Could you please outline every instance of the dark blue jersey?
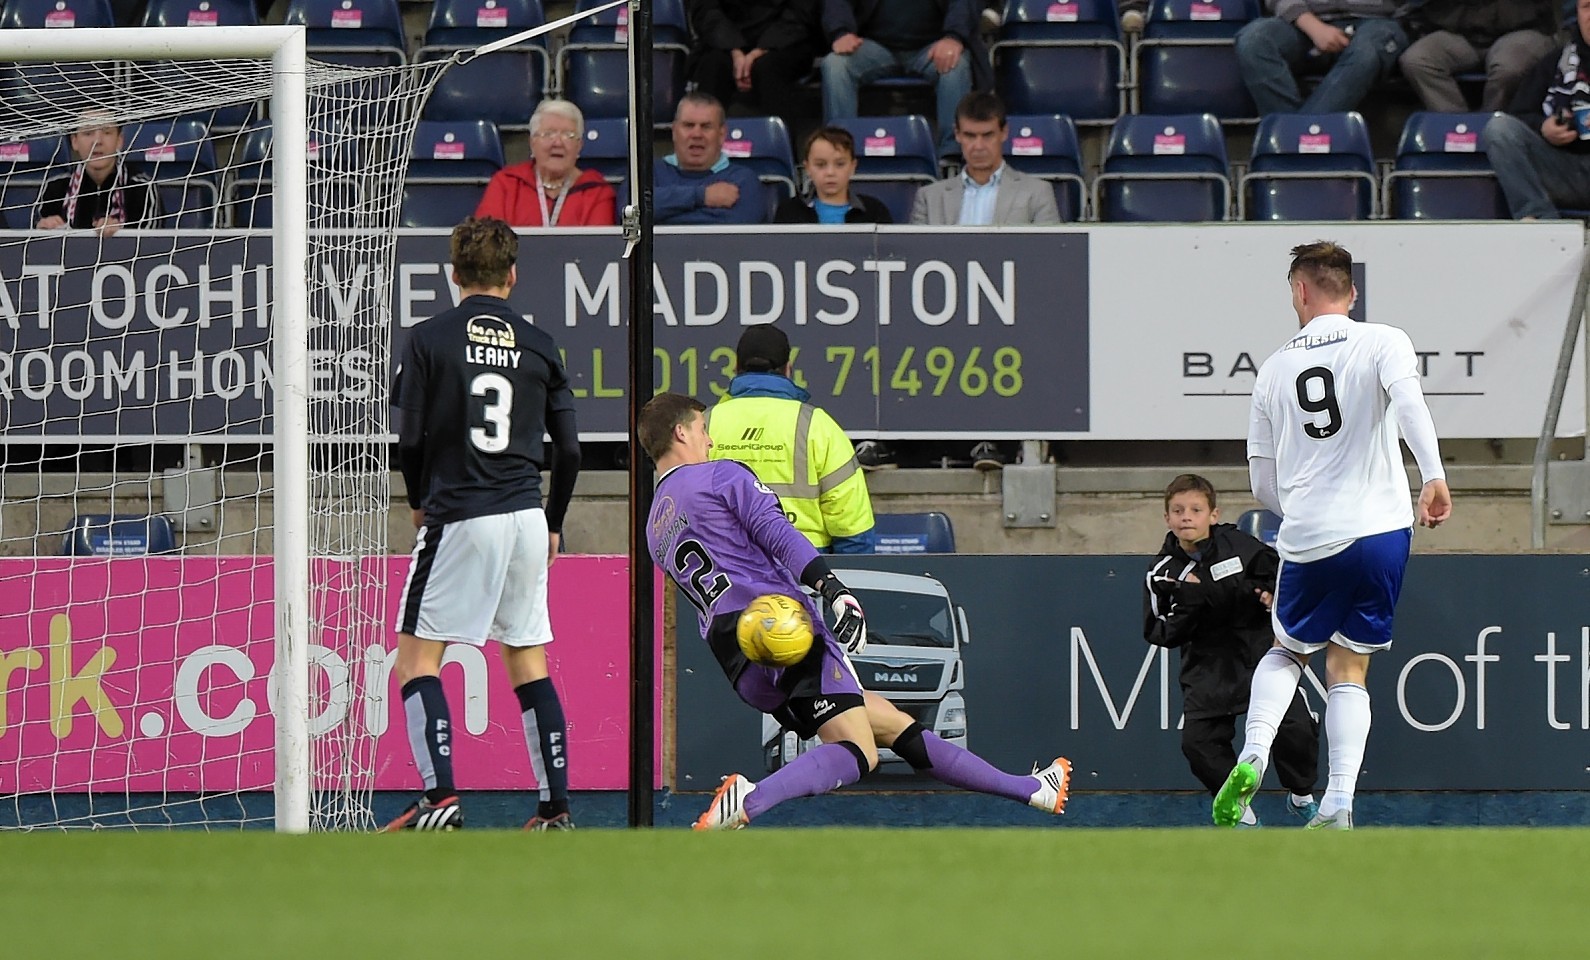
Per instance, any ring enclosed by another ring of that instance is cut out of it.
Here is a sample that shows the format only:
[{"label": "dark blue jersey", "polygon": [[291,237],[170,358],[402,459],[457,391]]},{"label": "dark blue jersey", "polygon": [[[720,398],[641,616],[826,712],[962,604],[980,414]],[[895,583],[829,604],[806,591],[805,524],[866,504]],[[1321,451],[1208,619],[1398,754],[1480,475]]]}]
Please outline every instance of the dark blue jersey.
[{"label": "dark blue jersey", "polygon": [[[550,463],[543,437],[549,432],[560,455],[555,487],[547,505],[549,528],[559,530],[578,466],[578,446],[573,415],[573,396],[552,337],[513,312],[504,299],[477,294],[414,328],[394,369],[393,402],[399,413],[399,439],[411,505],[424,509],[427,524],[450,522],[542,506],[541,475]],[[562,451],[573,448],[572,469],[567,469]]]}]

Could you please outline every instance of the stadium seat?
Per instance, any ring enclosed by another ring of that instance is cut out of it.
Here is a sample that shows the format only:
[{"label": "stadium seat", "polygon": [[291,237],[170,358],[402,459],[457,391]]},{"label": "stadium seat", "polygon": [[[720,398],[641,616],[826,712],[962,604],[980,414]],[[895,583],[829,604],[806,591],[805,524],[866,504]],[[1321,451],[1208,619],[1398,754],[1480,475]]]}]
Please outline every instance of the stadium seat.
[{"label": "stadium seat", "polygon": [[6,0],[0,15],[0,29],[26,29],[112,27],[116,25],[114,15],[109,0]]},{"label": "stadium seat", "polygon": [[729,119],[723,152],[734,164],[747,167],[756,173],[763,186],[768,207],[766,220],[771,223],[777,206],[784,200],[795,196],[798,191],[798,179],[788,130],[782,119],[777,117],[736,117]]},{"label": "stadium seat", "polygon": [[43,185],[58,167],[64,173],[72,158],[67,139],[59,136],[0,142],[0,227],[7,229],[29,229],[34,225],[36,207]]},{"label": "stadium seat", "polygon": [[94,514],[76,516],[62,538],[62,555],[112,557],[173,553],[178,550],[171,521],[164,515],[143,516],[126,514]]},{"label": "stadium seat", "polygon": [[1003,146],[1004,157],[1011,167],[1024,173],[1050,181],[1061,220],[1067,222],[1081,221],[1085,216],[1085,187],[1082,162],[1076,129],[1070,118],[1061,114],[1011,116],[1007,118],[1009,134]]},{"label": "stadium seat", "polygon": [[1277,538],[1282,518],[1267,509],[1253,509],[1245,512],[1239,516],[1236,526],[1243,532],[1267,544],[1273,545]]},{"label": "stadium seat", "polygon": [[[542,0],[434,0],[423,45],[458,48],[474,48],[543,25],[546,20]],[[528,42],[545,51],[545,44],[538,38]]]},{"label": "stadium seat", "polygon": [[1408,117],[1402,132],[1393,170],[1387,175],[1383,192],[1389,215],[1399,219],[1437,220],[1454,219],[1508,219],[1511,213],[1485,154],[1482,131],[1494,114],[1480,113],[1465,114],[1417,112]]},{"label": "stadium seat", "polygon": [[[572,28],[557,57],[558,88],[562,96],[579,106],[586,117],[628,117],[629,62],[626,45],[628,8],[622,5],[602,12]],[[653,109],[657,126],[670,124],[685,85],[685,66],[690,48],[690,37],[682,0],[659,0],[653,6]],[[601,6],[605,0],[577,0],[576,13]]]},{"label": "stadium seat", "polygon": [[1114,0],[1007,0],[1003,22],[990,49],[994,69],[996,90],[1012,114],[1063,113],[1079,124],[1109,123],[1127,111],[1127,71],[1126,48],[1119,27],[1119,15]]},{"label": "stadium seat", "polygon": [[142,27],[219,27],[252,26],[260,23],[254,0],[148,0],[142,19]]},{"label": "stadium seat", "polygon": [[[273,221],[271,199],[273,131],[269,121],[255,121],[240,133],[234,153],[233,176],[225,186],[225,207],[233,227],[269,228]],[[323,130],[312,132],[307,147],[309,194],[313,206],[322,209],[346,208],[357,202],[359,195],[358,182],[349,173],[356,165],[354,142],[349,138],[336,136]]]},{"label": "stadium seat", "polygon": [[355,66],[379,66],[400,65],[406,62],[407,44],[398,0],[290,0],[285,19],[286,25],[302,25],[306,27],[306,41],[312,57],[329,62]]},{"label": "stadium seat", "polygon": [[457,122],[419,121],[411,147],[408,174],[404,184],[400,225],[408,227],[452,227],[473,213],[491,176],[505,165],[503,148],[495,127],[483,120]]},{"label": "stadium seat", "polygon": [[1113,222],[1206,222],[1230,219],[1231,193],[1225,144],[1219,122],[1211,113],[1174,116],[1128,116],[1115,123],[1102,172],[1094,181],[1094,210],[1098,220]]},{"label": "stadium seat", "polygon": [[[499,130],[527,130],[529,116],[550,85],[550,59],[544,42],[538,38],[452,66],[443,74],[425,107],[424,118],[438,120],[485,119],[495,124]],[[436,0],[423,46],[415,53],[416,62],[444,59],[461,50],[471,49],[544,24],[545,17],[541,0]]]},{"label": "stadium seat", "polygon": [[[253,0],[149,0],[142,17],[141,25],[147,27],[232,27],[257,25],[260,21]],[[133,78],[135,88],[146,84],[157,89],[150,91],[151,98],[161,96],[157,90],[179,88],[190,76],[183,65],[175,63],[150,63],[142,66]],[[212,132],[238,130],[257,114],[254,105],[232,105],[193,115]]]},{"label": "stadium seat", "polygon": [[934,139],[926,117],[918,115],[839,119],[832,122],[851,133],[857,146],[857,172],[853,179],[857,191],[874,196],[888,207],[896,223],[908,223],[914,198],[918,188],[939,180],[939,163]]},{"label": "stadium seat", "polygon": [[892,554],[955,553],[953,526],[949,517],[941,512],[904,514],[876,514],[873,533],[875,553]]},{"label": "stadium seat", "polygon": [[1274,114],[1262,118],[1256,131],[1250,165],[1238,188],[1239,205],[1243,219],[1263,221],[1325,220],[1364,220],[1376,215],[1377,176],[1368,133],[1362,115],[1352,112],[1333,114]]},{"label": "stadium seat", "polygon": [[1258,113],[1237,66],[1234,43],[1235,35],[1246,23],[1262,15],[1257,0],[1153,0],[1142,35],[1133,52],[1138,104],[1136,113],[1164,115],[1210,113],[1226,122],[1257,120]]},{"label": "stadium seat", "polygon": [[629,175],[629,157],[628,120],[624,118],[587,118],[579,163],[581,169],[594,169],[601,173],[608,182],[616,185],[624,183]]},{"label": "stadium seat", "polygon": [[131,125],[124,129],[125,165],[130,173],[148,175],[156,182],[165,211],[159,227],[207,229],[214,226],[220,195],[218,170],[214,146],[204,125],[193,118]]}]

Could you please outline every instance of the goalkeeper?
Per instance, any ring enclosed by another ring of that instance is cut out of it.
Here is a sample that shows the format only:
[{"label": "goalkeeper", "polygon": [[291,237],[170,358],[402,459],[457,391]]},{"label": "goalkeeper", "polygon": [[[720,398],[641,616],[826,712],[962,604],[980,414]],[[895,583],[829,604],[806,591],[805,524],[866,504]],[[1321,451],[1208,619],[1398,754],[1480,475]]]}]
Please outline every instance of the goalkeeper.
[{"label": "goalkeeper", "polygon": [[[815,547],[788,522],[775,495],[743,464],[730,460],[709,461],[710,439],[699,400],[664,392],[647,403],[639,415],[638,438],[660,474],[648,524],[650,553],[699,612],[703,636],[740,698],[805,739],[816,735],[822,743],[756,784],[739,774],[726,776],[694,829],[738,829],[784,800],[826,793],[861,779],[878,765],[878,745],[887,746],[917,770],[953,786],[1008,798],[1056,814],[1064,812],[1071,766],[1063,757],[1025,777],[1001,772],[974,754],[943,741],[878,694],[863,691],[845,655],[862,651],[866,642],[864,615],[856,597],[833,575]],[[772,592],[802,599],[801,583],[816,591],[837,619],[831,632],[813,609],[814,644],[804,660],[786,669],[752,664],[739,649],[735,630],[741,613],[752,598]]]},{"label": "goalkeeper", "polygon": [[[1212,484],[1202,476],[1187,473],[1172,480],[1164,494],[1165,518],[1170,531],[1144,582],[1144,636],[1148,643],[1181,649],[1180,681],[1184,700],[1182,748],[1193,773],[1214,796],[1238,761],[1232,744],[1237,716],[1247,711],[1249,689],[1256,663],[1272,645],[1274,637],[1269,610],[1280,562],[1276,550],[1230,525],[1218,523],[1217,494]],[[1281,721],[1275,753],[1278,778],[1290,791],[1288,810],[1307,822],[1318,810],[1312,793],[1318,774],[1319,726],[1300,688]],[[1258,825],[1249,807],[1244,824]]]}]

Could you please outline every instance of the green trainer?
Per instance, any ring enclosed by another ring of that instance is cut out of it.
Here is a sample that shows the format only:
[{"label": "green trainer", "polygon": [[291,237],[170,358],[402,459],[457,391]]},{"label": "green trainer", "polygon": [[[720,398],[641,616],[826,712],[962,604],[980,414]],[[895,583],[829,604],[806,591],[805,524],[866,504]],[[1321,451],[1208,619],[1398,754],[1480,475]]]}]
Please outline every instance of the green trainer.
[{"label": "green trainer", "polygon": [[1237,763],[1216,795],[1212,807],[1213,822],[1218,826],[1233,827],[1238,825],[1257,790],[1260,778],[1258,770],[1252,762],[1245,760]]}]

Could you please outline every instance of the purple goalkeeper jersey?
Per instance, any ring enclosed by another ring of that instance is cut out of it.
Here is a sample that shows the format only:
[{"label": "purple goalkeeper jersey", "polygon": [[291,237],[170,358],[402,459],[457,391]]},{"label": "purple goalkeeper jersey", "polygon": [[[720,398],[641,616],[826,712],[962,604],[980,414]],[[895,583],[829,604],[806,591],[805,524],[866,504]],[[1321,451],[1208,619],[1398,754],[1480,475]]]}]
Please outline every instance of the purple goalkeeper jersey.
[{"label": "purple goalkeeper jersey", "polygon": [[822,622],[819,611],[799,586],[799,574],[818,555],[816,549],[788,520],[776,495],[743,464],[729,459],[674,467],[659,480],[648,522],[649,549],[655,562],[664,569],[699,612],[703,638],[716,618],[738,614],[757,596],[774,593],[796,597],[806,604],[815,624]]}]

